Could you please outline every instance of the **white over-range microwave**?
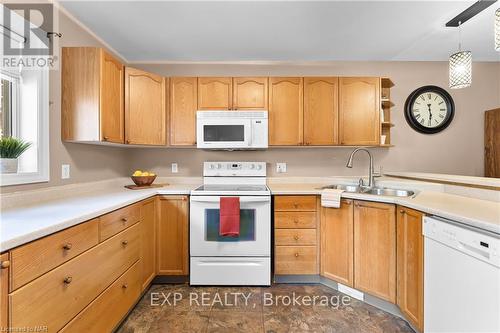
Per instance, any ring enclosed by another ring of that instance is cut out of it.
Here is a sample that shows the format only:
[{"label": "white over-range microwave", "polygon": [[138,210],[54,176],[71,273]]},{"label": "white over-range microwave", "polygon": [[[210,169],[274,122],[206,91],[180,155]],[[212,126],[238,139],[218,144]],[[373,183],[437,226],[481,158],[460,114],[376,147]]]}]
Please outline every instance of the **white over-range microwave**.
[{"label": "white over-range microwave", "polygon": [[206,149],[222,149],[233,150],[256,149],[263,149],[268,148],[268,111],[263,110],[247,111],[226,111],[197,111],[197,148]]}]

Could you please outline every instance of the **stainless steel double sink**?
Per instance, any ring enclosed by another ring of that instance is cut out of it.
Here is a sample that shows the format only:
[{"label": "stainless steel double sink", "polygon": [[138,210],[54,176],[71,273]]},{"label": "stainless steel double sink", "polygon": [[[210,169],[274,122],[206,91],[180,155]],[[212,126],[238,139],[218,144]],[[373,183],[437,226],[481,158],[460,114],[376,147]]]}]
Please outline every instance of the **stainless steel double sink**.
[{"label": "stainless steel double sink", "polygon": [[344,192],[357,193],[368,194],[382,196],[386,196],[407,197],[412,196],[416,193],[413,191],[400,189],[396,189],[382,188],[376,187],[369,189],[365,189],[359,186],[355,185],[327,185],[320,188],[323,189],[338,189],[346,191]]}]

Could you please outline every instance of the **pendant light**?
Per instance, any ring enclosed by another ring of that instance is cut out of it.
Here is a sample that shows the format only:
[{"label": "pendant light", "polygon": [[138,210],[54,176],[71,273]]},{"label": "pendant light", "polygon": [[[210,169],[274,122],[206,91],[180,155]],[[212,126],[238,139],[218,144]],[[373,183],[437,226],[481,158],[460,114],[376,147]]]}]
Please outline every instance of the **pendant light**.
[{"label": "pendant light", "polygon": [[462,51],[461,46],[461,21],[458,25],[459,33],[459,50],[455,53],[450,56],[449,61],[449,85],[451,89],[459,89],[468,87],[471,85],[472,73],[472,55],[471,51]]},{"label": "pendant light", "polygon": [[496,51],[500,51],[500,8],[498,8],[495,13],[495,49]]}]

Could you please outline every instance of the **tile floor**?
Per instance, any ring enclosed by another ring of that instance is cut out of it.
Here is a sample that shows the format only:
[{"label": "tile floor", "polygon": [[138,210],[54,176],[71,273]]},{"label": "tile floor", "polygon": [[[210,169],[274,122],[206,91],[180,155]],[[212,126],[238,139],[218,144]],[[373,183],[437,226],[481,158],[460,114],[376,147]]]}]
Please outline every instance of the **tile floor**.
[{"label": "tile floor", "polygon": [[[186,285],[152,285],[118,330],[119,333],[200,332],[264,332],[268,333],[293,332],[414,332],[404,320],[322,285],[302,285],[276,284],[269,288],[237,287],[190,287]],[[296,304],[292,305],[295,294]]]}]

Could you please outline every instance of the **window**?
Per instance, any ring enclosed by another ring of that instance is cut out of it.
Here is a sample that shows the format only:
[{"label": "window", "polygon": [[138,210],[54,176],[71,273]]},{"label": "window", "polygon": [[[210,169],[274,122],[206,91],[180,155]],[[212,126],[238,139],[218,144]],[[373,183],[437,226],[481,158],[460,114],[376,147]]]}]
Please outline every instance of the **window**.
[{"label": "window", "polygon": [[20,138],[31,143],[31,147],[20,156],[18,162],[18,173],[0,174],[0,185],[11,185],[49,181],[48,130],[48,70],[42,69],[36,70],[21,70],[17,73],[12,71],[0,70],[1,83],[0,88],[1,95],[0,100],[0,133],[1,137],[10,136]]}]

